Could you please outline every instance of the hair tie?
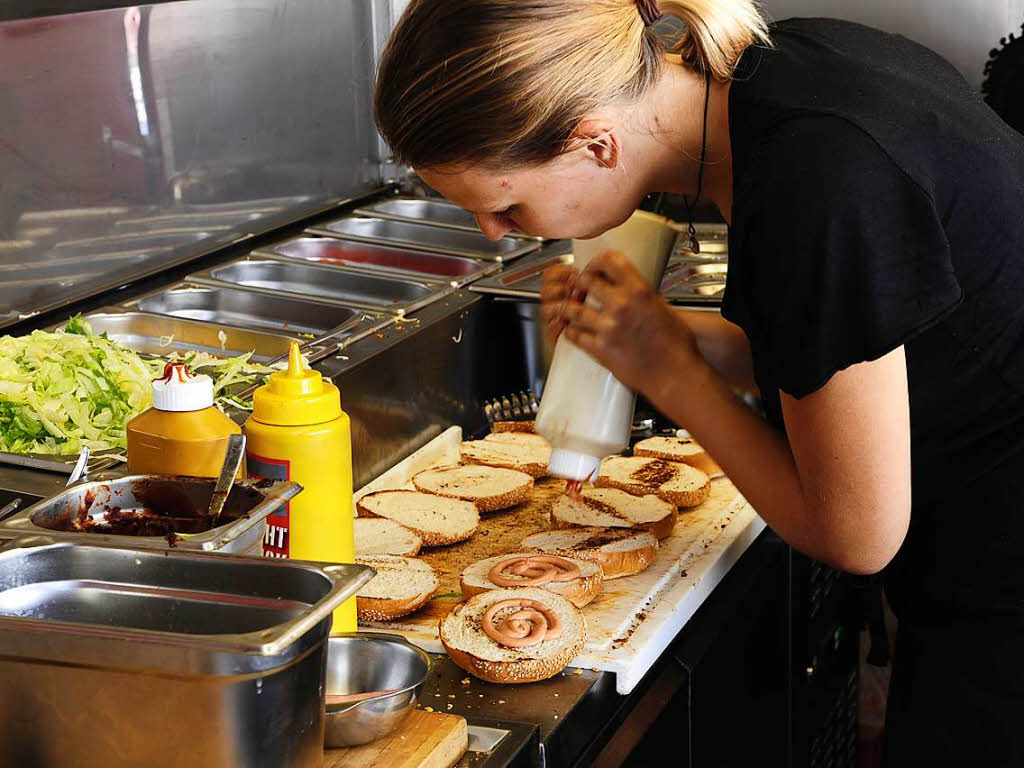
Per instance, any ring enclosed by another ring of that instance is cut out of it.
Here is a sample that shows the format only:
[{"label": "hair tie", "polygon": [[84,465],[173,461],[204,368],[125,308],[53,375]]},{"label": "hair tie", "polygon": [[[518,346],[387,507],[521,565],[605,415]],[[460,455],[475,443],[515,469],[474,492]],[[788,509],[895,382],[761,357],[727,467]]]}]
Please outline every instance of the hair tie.
[{"label": "hair tie", "polygon": [[659,9],[657,0],[635,0],[639,13],[645,25],[649,27],[661,18],[661,13]]}]

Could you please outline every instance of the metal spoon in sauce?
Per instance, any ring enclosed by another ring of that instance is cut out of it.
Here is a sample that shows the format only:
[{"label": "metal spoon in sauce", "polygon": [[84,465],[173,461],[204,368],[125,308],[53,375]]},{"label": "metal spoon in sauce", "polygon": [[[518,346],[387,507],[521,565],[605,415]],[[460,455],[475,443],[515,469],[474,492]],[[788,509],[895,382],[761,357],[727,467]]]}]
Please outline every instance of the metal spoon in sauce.
[{"label": "metal spoon in sauce", "polygon": [[229,436],[224,461],[212,495],[207,514],[212,520],[212,527],[216,527],[227,498],[233,485],[245,453],[245,436],[241,434],[234,434]]}]

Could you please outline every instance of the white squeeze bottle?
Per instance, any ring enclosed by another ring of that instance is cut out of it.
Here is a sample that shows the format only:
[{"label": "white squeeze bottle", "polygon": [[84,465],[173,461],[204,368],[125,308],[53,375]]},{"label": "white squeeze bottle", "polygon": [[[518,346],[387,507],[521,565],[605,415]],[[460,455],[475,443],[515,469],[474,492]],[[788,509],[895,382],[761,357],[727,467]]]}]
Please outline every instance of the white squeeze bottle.
[{"label": "white squeeze bottle", "polygon": [[[535,430],[553,446],[548,470],[554,475],[579,483],[596,477],[602,458],[621,452],[628,445],[635,404],[635,393],[620,382],[593,358],[562,335],[556,343],[549,373],[535,421]],[[619,250],[632,262],[652,287],[659,285],[678,232],[664,217],[638,210],[624,224],[593,239],[573,241],[574,265],[580,272],[597,256],[607,250]],[[598,306],[592,299],[587,298],[588,305]]]}]

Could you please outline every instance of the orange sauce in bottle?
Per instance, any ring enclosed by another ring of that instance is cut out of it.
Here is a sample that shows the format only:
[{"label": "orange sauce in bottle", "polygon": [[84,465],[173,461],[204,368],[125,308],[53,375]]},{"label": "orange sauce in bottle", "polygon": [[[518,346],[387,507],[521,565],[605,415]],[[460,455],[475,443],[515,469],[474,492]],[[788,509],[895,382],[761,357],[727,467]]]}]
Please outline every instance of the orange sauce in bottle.
[{"label": "orange sauce in bottle", "polygon": [[[217,477],[224,459],[228,437],[241,432],[241,428],[213,405],[213,384],[208,376],[191,374],[184,363],[168,363],[162,377],[153,382],[154,405],[129,421],[126,428],[128,471],[133,474],[171,474],[204,477]],[[238,476],[244,478],[244,467]]]}]

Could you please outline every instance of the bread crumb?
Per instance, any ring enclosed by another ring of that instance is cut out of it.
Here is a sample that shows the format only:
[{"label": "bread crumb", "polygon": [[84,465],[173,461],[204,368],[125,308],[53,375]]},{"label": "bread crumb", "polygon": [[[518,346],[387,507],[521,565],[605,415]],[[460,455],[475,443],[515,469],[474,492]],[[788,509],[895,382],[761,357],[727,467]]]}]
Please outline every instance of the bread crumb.
[{"label": "bread crumb", "polygon": [[461,680],[461,684],[465,685],[469,685],[470,683],[470,678],[466,677]]},{"label": "bread crumb", "polygon": [[582,669],[580,668],[576,668],[574,672],[575,675],[582,675]]},{"label": "bread crumb", "polygon": [[559,692],[558,694],[557,692],[553,694],[555,698],[556,697],[559,697]]},{"label": "bread crumb", "polygon": [[505,702],[505,700],[498,699],[498,704],[504,704]]},{"label": "bread crumb", "polygon": [[455,694],[449,694],[446,696],[450,699],[452,699],[456,698]]},{"label": "bread crumb", "polygon": [[423,709],[427,712],[432,712],[434,711],[433,708],[428,706]]}]

